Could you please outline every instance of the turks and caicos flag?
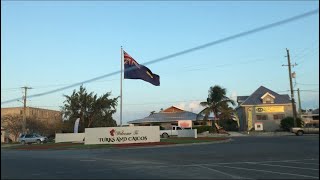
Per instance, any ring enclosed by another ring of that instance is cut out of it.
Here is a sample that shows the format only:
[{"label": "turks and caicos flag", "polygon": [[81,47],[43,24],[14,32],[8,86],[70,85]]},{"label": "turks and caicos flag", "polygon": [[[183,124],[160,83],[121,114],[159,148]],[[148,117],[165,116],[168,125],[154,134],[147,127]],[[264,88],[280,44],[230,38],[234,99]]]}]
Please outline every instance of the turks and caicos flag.
[{"label": "turks and caicos flag", "polygon": [[124,51],[124,79],[140,79],[148,82],[156,86],[160,86],[160,78],[157,74],[153,74],[150,69],[136,62],[129,54]]}]

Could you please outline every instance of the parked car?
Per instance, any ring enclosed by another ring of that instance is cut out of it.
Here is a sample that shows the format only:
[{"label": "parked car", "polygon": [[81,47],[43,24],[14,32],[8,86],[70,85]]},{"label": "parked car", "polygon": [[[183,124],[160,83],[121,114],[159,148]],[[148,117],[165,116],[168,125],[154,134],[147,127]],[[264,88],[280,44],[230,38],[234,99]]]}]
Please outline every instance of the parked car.
[{"label": "parked car", "polygon": [[307,123],[309,124],[305,124],[304,127],[295,127],[290,129],[291,132],[297,134],[295,135],[300,136],[304,134],[319,134],[319,123]]},{"label": "parked car", "polygon": [[18,141],[22,144],[26,144],[37,143],[37,144],[46,143],[48,140],[48,138],[44,136],[39,135],[39,134],[34,133],[32,134],[23,134],[19,137]]}]

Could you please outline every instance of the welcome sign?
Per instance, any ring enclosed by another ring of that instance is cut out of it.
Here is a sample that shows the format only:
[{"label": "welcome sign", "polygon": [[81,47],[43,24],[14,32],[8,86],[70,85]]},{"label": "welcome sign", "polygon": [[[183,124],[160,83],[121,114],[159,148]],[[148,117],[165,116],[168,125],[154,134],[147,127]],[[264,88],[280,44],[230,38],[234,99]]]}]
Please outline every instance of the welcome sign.
[{"label": "welcome sign", "polygon": [[85,128],[85,144],[116,144],[137,143],[158,142],[160,142],[160,130],[159,126],[135,126],[133,127],[109,127],[89,128]]}]

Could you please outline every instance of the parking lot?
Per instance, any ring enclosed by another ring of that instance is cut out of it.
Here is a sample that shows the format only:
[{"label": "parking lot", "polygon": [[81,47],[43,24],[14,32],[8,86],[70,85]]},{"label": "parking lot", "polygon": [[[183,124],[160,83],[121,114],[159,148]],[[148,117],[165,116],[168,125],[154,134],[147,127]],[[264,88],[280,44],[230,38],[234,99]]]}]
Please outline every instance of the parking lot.
[{"label": "parking lot", "polygon": [[306,136],[300,137],[294,136],[272,137],[234,137],[232,141],[218,144],[211,144],[165,147],[116,149],[76,150],[39,150],[35,151],[17,150],[2,150],[1,155],[1,178],[4,179],[56,179],[60,178],[67,179],[319,179],[319,135],[315,136]]}]

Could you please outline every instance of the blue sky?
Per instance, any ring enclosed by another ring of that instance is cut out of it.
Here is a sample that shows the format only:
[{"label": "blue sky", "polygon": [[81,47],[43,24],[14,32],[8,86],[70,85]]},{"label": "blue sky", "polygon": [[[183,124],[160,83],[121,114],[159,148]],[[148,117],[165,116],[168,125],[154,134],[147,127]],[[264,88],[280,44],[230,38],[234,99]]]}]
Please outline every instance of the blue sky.
[{"label": "blue sky", "polygon": [[[27,93],[31,95],[41,93],[90,79],[120,70],[120,49],[121,45],[140,64],[207,43],[307,12],[318,9],[319,1],[284,1],[280,2],[272,1],[259,2],[255,1],[239,2],[235,1],[171,2],[166,1],[150,2],[76,1],[29,1],[1,1],[1,101],[22,97],[22,86],[34,87]],[[147,65],[152,72],[160,76],[161,85],[157,87],[140,80],[123,80],[123,122],[145,117],[151,112],[174,105],[189,111],[200,112],[199,101],[205,100],[210,86],[219,85],[227,89],[227,95],[233,99],[238,95],[249,95],[262,85],[281,94],[290,93],[288,68],[281,65],[287,64],[286,47],[290,50],[291,62],[299,64],[292,69],[297,75],[295,89],[300,88],[302,105],[303,108],[319,108],[319,13],[311,16],[270,29],[219,44],[153,64]],[[29,98],[28,106],[52,109],[60,109],[64,102],[63,94],[69,94],[79,86],[40,97]],[[120,95],[120,73],[85,85],[87,90],[100,94],[111,91],[113,98]],[[1,105],[1,107],[11,107],[22,106],[20,101]],[[119,123],[119,109],[114,117]]]}]

